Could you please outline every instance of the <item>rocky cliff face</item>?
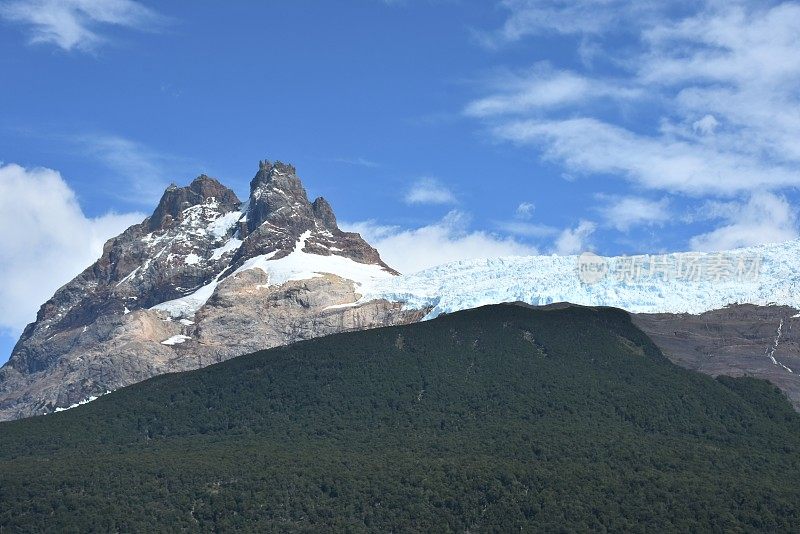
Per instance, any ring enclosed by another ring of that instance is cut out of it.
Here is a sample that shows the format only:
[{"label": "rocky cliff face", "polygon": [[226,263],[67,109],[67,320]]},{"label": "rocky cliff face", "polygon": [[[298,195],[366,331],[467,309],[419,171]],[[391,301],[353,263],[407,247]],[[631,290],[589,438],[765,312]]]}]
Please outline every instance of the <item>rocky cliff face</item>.
[{"label": "rocky cliff face", "polygon": [[60,290],[40,308],[36,321],[26,328],[7,363],[0,371],[0,420],[48,413],[162,373],[193,369],[251,351],[336,332],[419,320],[426,311],[408,311],[400,304],[383,300],[361,301],[360,288],[397,273],[382,262],[377,251],[356,234],[340,231],[330,205],[321,197],[310,203],[293,166],[263,161],[253,179],[249,200],[242,203],[232,191],[203,174],[186,187],[169,186],[151,217],[107,242],[100,259]]},{"label": "rocky cliff face", "polygon": [[678,365],[714,376],[749,376],[768,380],[783,390],[796,409],[800,411],[800,316],[796,309],[786,306],[758,306],[746,304],[732,306],[699,314],[633,314],[634,323],[655,342],[666,356]]}]

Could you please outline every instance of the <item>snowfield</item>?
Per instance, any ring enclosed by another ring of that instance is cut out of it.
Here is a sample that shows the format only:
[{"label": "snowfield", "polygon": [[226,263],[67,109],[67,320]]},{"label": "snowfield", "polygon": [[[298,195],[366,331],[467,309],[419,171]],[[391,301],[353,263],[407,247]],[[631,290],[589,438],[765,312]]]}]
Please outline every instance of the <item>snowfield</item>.
[{"label": "snowfield", "polygon": [[257,268],[263,270],[269,277],[269,285],[279,285],[292,280],[301,280],[313,278],[326,273],[336,275],[348,280],[354,281],[360,292],[374,292],[385,282],[395,277],[378,265],[364,264],[342,256],[334,255],[323,256],[304,252],[305,243],[312,233],[306,230],[300,237],[293,251],[283,258],[273,260],[274,253],[254,257],[248,260],[238,269],[234,272],[233,276],[245,270]]}]

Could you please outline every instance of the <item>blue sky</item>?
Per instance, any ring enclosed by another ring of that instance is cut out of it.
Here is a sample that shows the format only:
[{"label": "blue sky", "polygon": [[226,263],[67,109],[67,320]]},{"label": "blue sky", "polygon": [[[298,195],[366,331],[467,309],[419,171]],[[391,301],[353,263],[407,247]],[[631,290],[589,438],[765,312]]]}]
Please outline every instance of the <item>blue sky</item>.
[{"label": "blue sky", "polygon": [[185,184],[201,172],[217,177],[244,198],[260,158],[293,162],[311,195],[328,197],[343,224],[364,234],[393,266],[408,272],[450,260],[488,255],[574,253],[589,249],[609,255],[676,250],[713,250],[795,238],[800,162],[800,4],[794,2],[605,0],[395,1],[154,2],[125,0],[0,0],[0,226],[0,276],[0,363],[41,302],[93,260],[105,239],[148,214],[169,182]]}]

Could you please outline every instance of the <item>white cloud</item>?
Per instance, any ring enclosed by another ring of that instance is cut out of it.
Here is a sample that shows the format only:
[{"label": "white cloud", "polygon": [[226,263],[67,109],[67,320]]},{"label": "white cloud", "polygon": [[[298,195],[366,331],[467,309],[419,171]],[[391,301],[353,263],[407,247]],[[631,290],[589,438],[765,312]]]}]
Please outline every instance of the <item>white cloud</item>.
[{"label": "white cloud", "polygon": [[[499,4],[509,13],[501,27],[483,36],[484,43],[498,46],[504,43],[521,40],[527,37],[554,34],[578,36],[582,38],[581,45],[585,47],[587,38],[600,37],[613,33],[635,35],[643,29],[647,30],[646,36],[661,36],[660,28],[669,23],[676,13],[682,13],[688,18],[711,11],[743,11],[768,8],[775,5],[793,5],[793,2],[762,2],[756,0],[540,0],[500,0]],[[690,33],[694,28],[685,23],[684,29]],[[614,46],[621,45],[615,41]]]},{"label": "white cloud", "polygon": [[632,196],[616,197],[618,196],[608,197],[601,194],[600,199],[606,199],[606,204],[599,209],[605,220],[605,224],[618,230],[625,232],[638,225],[647,226],[657,224],[662,224],[670,220],[671,216],[669,209],[669,200],[665,198],[657,201],[641,197]]},{"label": "white cloud", "polygon": [[100,256],[104,242],[129,226],[145,219],[142,213],[119,214],[111,213],[95,218],[87,217],[82,211],[74,193],[56,171],[40,168],[28,169],[12,164],[0,166],[0,248],[3,252],[0,259],[0,329],[17,336],[26,324],[34,319],[39,306],[52,296],[55,291],[87,267]]},{"label": "white cloud", "polygon": [[457,260],[514,255],[534,255],[538,253],[536,248],[509,237],[504,237],[482,231],[468,231],[469,216],[454,209],[441,220],[433,224],[411,229],[405,229],[394,226],[383,226],[371,221],[341,225],[348,230],[359,232],[369,242],[376,247],[387,264],[404,273],[416,272],[426,268]]},{"label": "white cloud", "polygon": [[496,223],[496,227],[501,230],[510,234],[511,234],[533,238],[539,238],[548,237],[558,233],[558,229],[547,225],[527,222],[515,221],[504,221]]},{"label": "white cloud", "polygon": [[[571,36],[578,55],[588,42],[605,54],[592,54],[614,65],[615,78],[612,84],[603,74],[612,70],[586,67],[585,71],[539,70],[538,75],[526,83],[503,75],[486,95],[465,106],[468,114],[486,120],[494,137],[537,146],[546,157],[577,173],[618,175],[644,188],[696,195],[731,196],[763,190],[775,191],[800,185],[800,95],[795,88],[800,84],[800,36],[800,2],[765,3],[747,0],[689,2],[681,0],[667,2],[620,0],[507,0],[501,3],[510,12],[507,21],[493,36],[497,44],[530,36],[556,33]],[[604,89],[603,97],[615,106],[596,106],[597,88]],[[562,97],[547,94],[549,85],[567,87]],[[601,49],[609,41],[615,48]]]},{"label": "white cloud", "polygon": [[528,36],[543,34],[566,34],[599,35],[605,33],[611,28],[627,28],[658,16],[663,11],[669,8],[669,2],[650,0],[504,0],[500,3],[510,14],[499,30],[482,35],[481,41],[488,46],[498,46],[506,42],[516,41]]},{"label": "white cloud", "polygon": [[452,204],[456,203],[456,198],[452,191],[435,178],[427,177],[423,177],[416,181],[405,195],[405,202],[409,204]]},{"label": "white cloud", "polygon": [[533,144],[541,147],[545,158],[563,163],[570,171],[589,174],[605,173],[618,175],[647,188],[696,195],[710,194],[727,195],[762,188],[772,189],[800,185],[800,169],[790,165],[769,161],[746,154],[720,150],[715,146],[670,136],[656,137],[636,134],[624,128],[591,118],[576,118],[559,120],[545,120],[533,119],[508,122],[494,128],[493,132],[499,138],[522,144]]},{"label": "white cloud", "polygon": [[516,216],[518,219],[522,219],[526,220],[531,218],[535,210],[535,205],[530,202],[523,202],[518,205],[516,211]]},{"label": "white cloud", "polygon": [[515,113],[547,107],[553,107],[570,103],[586,98],[592,87],[589,79],[567,72],[542,72],[542,68],[537,68],[530,77],[523,79],[512,78],[503,81],[500,93],[471,102],[465,109],[465,114],[469,116],[478,117]]},{"label": "white cloud", "polygon": [[593,234],[597,227],[596,223],[589,221],[581,220],[576,228],[570,228],[563,230],[556,240],[554,246],[555,254],[564,255],[578,254],[585,251],[589,248],[589,237]]},{"label": "white cloud", "polygon": [[10,21],[20,23],[30,27],[30,43],[51,43],[65,50],[79,49],[85,51],[92,51],[108,40],[100,31],[109,26],[115,26],[143,30],[152,30],[157,25],[163,22],[163,18],[152,10],[133,0],[14,0],[0,4],[0,16]]},{"label": "white cloud", "polygon": [[724,219],[725,224],[715,230],[692,238],[689,244],[693,250],[704,251],[719,251],[765,243],[788,241],[798,237],[797,212],[784,197],[766,192],[754,193],[746,202],[709,203],[705,210],[709,217]]},{"label": "white cloud", "polygon": [[692,127],[695,132],[704,135],[713,135],[719,123],[713,115],[708,114],[703,117],[692,124]]},{"label": "white cloud", "polygon": [[482,118],[495,116],[516,114],[573,105],[608,97],[628,99],[640,96],[640,91],[635,87],[623,87],[610,82],[579,75],[573,72],[553,69],[546,63],[539,63],[532,68],[530,72],[522,76],[512,75],[503,75],[490,84],[496,92],[487,97],[476,100],[468,104],[464,111],[467,116]]}]

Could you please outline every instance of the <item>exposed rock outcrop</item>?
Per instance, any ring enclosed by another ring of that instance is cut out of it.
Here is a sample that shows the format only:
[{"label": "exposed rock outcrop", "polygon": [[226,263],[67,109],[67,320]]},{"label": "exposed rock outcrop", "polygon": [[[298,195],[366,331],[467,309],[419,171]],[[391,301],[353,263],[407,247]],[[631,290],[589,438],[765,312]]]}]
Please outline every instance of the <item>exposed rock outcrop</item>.
[{"label": "exposed rock outcrop", "polygon": [[783,390],[796,409],[800,410],[800,316],[795,309],[787,306],[759,306],[744,304],[698,314],[633,314],[635,324],[646,333],[673,362],[684,367],[711,375],[749,376],[768,380]]}]

